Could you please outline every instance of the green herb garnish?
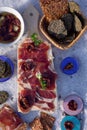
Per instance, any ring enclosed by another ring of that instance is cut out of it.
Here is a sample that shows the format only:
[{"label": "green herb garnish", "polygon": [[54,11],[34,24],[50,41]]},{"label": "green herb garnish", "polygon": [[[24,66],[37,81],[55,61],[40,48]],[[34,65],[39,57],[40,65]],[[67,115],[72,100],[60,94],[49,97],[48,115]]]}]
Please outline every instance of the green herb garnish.
[{"label": "green herb garnish", "polygon": [[35,46],[37,46],[41,44],[42,42],[42,41],[38,39],[38,35],[35,33],[34,32],[31,36],[31,38],[33,41]]},{"label": "green herb garnish", "polygon": [[42,79],[41,78],[40,83],[42,87],[42,89],[46,89],[47,85],[47,81]]},{"label": "green herb garnish", "polygon": [[37,74],[36,72],[36,77],[39,79],[42,89],[46,89],[47,87],[47,80],[45,80],[42,76],[40,72],[38,72]]}]

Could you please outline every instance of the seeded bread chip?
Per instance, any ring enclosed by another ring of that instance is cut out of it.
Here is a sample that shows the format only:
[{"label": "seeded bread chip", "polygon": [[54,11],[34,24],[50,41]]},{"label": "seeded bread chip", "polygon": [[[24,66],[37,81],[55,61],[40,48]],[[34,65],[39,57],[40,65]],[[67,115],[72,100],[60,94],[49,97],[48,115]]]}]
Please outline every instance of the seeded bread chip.
[{"label": "seeded bread chip", "polygon": [[75,38],[75,33],[71,34],[73,35],[67,36],[64,40],[64,41],[61,42],[68,44],[66,43],[68,43],[72,42]]},{"label": "seeded bread chip", "polygon": [[43,112],[41,112],[41,116],[40,119],[44,121],[41,122],[46,122],[47,125],[52,129],[55,119],[54,117]]},{"label": "seeded bread chip", "polygon": [[67,37],[67,31],[64,25],[64,22],[60,19],[58,20],[52,20],[49,25],[48,27],[48,31],[50,35],[51,34],[57,38],[60,39],[65,37],[66,35]]},{"label": "seeded bread chip", "polygon": [[76,32],[80,32],[82,29],[82,24],[78,16],[76,15],[74,15],[75,24],[74,22],[75,26],[75,28]]},{"label": "seeded bread chip", "polygon": [[74,26],[73,22],[74,24],[74,18],[72,14],[70,13],[68,13],[64,15],[61,17],[62,22],[63,21],[66,28],[68,32],[71,31]]},{"label": "seeded bread chip", "polygon": [[43,125],[42,125],[39,117],[36,117],[29,125],[31,128],[31,130],[44,130]]},{"label": "seeded bread chip", "polygon": [[44,130],[52,130],[52,129],[47,123],[45,120],[46,119],[41,119],[41,122],[43,126]]},{"label": "seeded bread chip", "polygon": [[47,20],[50,21],[56,19],[58,19],[63,15],[67,13],[68,13],[68,0],[40,0],[40,4],[44,15],[45,15]]},{"label": "seeded bread chip", "polygon": [[52,130],[52,129],[55,119],[53,116],[46,114],[48,113],[41,112],[41,113],[40,117],[36,117],[30,124],[29,122],[29,126],[31,127],[31,130]]},{"label": "seeded bread chip", "polygon": [[74,1],[70,1],[69,4],[69,9],[71,13],[75,13],[73,12],[80,13],[81,12],[80,9],[79,5],[75,2]]},{"label": "seeded bread chip", "polygon": [[28,124],[24,123],[18,127],[17,130],[26,130],[27,129],[27,125]]}]

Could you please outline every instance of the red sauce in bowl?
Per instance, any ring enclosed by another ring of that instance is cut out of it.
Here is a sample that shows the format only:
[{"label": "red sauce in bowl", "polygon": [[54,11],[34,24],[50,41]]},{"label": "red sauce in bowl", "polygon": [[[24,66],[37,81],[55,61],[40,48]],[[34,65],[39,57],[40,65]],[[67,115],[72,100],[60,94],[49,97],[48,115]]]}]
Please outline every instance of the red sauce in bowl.
[{"label": "red sauce in bowl", "polygon": [[20,32],[21,28],[21,23],[19,19],[14,15],[10,13],[4,12],[0,14],[0,42],[5,43],[11,42],[15,40],[18,36]]}]

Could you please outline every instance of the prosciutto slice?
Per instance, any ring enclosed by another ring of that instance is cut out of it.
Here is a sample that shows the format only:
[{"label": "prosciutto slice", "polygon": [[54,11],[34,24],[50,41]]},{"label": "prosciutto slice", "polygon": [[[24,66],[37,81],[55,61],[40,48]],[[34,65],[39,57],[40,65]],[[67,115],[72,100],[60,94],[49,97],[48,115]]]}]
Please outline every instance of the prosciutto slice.
[{"label": "prosciutto slice", "polygon": [[30,110],[34,104],[35,102],[35,90],[29,89],[23,89],[20,94],[19,97],[18,102],[21,110],[26,112]]},{"label": "prosciutto slice", "polygon": [[51,50],[51,46],[48,43],[44,42],[36,46],[35,45],[31,38],[26,38],[18,47],[18,110],[21,112],[25,113],[30,111],[31,110],[40,110],[52,112],[56,109],[57,105],[57,95],[56,91],[57,91],[56,81],[57,75],[52,66],[53,64],[53,58]]},{"label": "prosciutto slice", "polygon": [[26,125],[20,117],[16,114],[12,108],[6,105],[0,109],[0,128],[2,128],[2,130],[22,130],[22,129],[26,130],[27,129]]}]

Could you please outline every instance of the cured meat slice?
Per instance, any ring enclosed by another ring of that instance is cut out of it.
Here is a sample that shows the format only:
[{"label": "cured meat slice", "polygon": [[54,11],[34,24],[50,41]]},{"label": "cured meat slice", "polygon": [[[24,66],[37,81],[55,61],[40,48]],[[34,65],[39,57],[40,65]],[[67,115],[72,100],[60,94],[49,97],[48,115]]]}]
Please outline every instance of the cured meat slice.
[{"label": "cured meat slice", "polygon": [[48,60],[47,53],[47,52],[49,48],[49,46],[47,46],[47,45],[43,43],[44,44],[37,46],[39,47],[35,46],[34,45],[33,40],[31,43],[31,39],[27,38],[29,39],[26,39],[27,43],[23,44],[22,47],[19,48],[19,53],[18,58],[21,59],[25,60],[30,59],[34,59],[32,60],[37,61],[42,62],[40,61],[44,62]]},{"label": "cured meat slice", "polygon": [[0,109],[0,128],[2,128],[2,130],[26,130],[27,128],[26,122],[25,124],[22,119],[16,114],[12,108],[7,105],[6,105],[4,106]]},{"label": "cured meat slice", "polygon": [[18,46],[18,110],[21,112],[25,113],[30,111],[31,110],[37,110],[42,109],[43,111],[47,111],[52,112],[56,109],[57,105],[57,100],[56,85],[56,81],[57,75],[53,69],[52,67],[53,63],[53,58],[51,50],[51,46],[48,43],[42,42],[38,45],[35,45],[34,40],[33,42],[31,38],[28,38],[24,40],[23,43]]},{"label": "cured meat slice", "polygon": [[31,109],[35,102],[35,91],[30,89],[24,89],[24,91],[23,89],[19,95],[19,97],[18,101],[20,109],[25,112],[29,111]]},{"label": "cured meat slice", "polygon": [[[40,63],[33,61],[22,61],[21,63],[20,61],[19,68],[19,74],[20,72],[19,80],[21,80],[25,83],[30,83],[32,88],[36,88],[36,86],[37,86],[41,87],[38,79],[36,76],[36,73],[40,71],[41,71],[41,74],[43,72],[44,77],[47,77],[47,74],[45,74],[46,69],[47,70],[50,63],[51,62],[44,62],[46,63],[42,62],[38,62]],[[50,77],[48,72],[48,79],[50,79],[51,80],[53,76],[53,79],[55,79],[56,75],[54,72],[52,76],[52,71]],[[53,87],[50,87],[50,89],[54,87],[51,85]],[[52,79],[51,83],[53,81]]]},{"label": "cured meat slice", "polygon": [[25,83],[29,83],[28,82],[32,85],[30,86],[35,89],[37,87],[42,88],[42,85],[40,79],[37,79],[39,78],[35,75],[41,74],[42,78],[42,80],[46,82],[47,86],[46,85],[46,89],[51,90],[55,89],[55,85],[56,75],[57,77],[56,73],[52,72],[50,69],[49,70],[47,66],[46,68],[43,66],[38,65],[36,69],[36,71],[22,71],[24,72],[20,75],[19,80],[21,80]]},{"label": "cured meat slice", "polygon": [[47,99],[51,99],[56,98],[56,96],[55,92],[47,90],[44,90],[44,91],[40,89],[39,89],[36,91],[39,96]]},{"label": "cured meat slice", "polygon": [[18,101],[20,109],[24,112],[27,112],[32,109],[33,105],[34,105],[42,109],[46,110],[50,110],[55,108],[54,103],[53,102],[56,97],[56,93],[52,91],[43,90],[45,91],[38,89],[39,90],[35,89],[37,90],[27,89],[22,89],[24,90],[20,90],[22,91],[20,92]]},{"label": "cured meat slice", "polygon": [[[46,89],[52,90],[55,89],[55,81],[56,81],[56,77],[57,77],[56,73],[55,73],[51,70],[48,67],[47,69],[43,68],[41,71],[40,70],[37,71],[37,74],[38,72],[40,73],[43,81],[46,81],[47,84]],[[39,71],[40,71],[40,72]]]},{"label": "cured meat slice", "polygon": [[45,112],[50,112],[55,110],[55,107],[54,102],[50,101],[52,102],[41,101],[38,101],[36,104],[35,102],[34,109],[38,108],[38,110],[43,110],[44,112],[47,111]]}]

